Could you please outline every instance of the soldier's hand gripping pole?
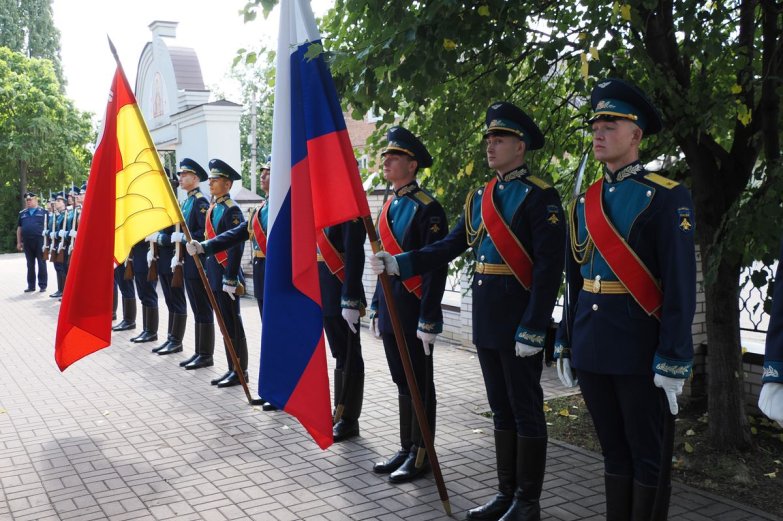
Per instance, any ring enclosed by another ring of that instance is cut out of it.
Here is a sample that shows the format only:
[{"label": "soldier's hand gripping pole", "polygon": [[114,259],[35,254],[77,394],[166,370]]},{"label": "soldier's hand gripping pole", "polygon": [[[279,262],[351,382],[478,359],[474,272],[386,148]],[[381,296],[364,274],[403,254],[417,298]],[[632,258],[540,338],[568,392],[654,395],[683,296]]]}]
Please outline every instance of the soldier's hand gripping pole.
[{"label": "soldier's hand gripping pole", "polygon": [[[392,292],[390,279],[386,273],[382,273],[379,277],[386,302],[395,337],[416,416],[431,464],[438,491],[444,510],[448,516],[452,516],[447,490],[444,483],[441,470],[434,447],[434,438],[428,422],[427,416],[417,384],[404,334]],[[374,254],[380,251],[380,242],[373,223],[370,216],[363,216],[363,222]]]}]

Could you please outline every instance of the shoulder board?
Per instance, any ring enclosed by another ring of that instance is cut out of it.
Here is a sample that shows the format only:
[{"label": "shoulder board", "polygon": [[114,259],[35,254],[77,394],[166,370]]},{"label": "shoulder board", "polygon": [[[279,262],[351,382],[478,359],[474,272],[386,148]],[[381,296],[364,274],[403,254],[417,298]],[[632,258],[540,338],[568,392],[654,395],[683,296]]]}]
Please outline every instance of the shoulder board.
[{"label": "shoulder board", "polygon": [[434,201],[433,197],[423,190],[421,189],[410,195],[424,205],[428,205]]},{"label": "shoulder board", "polygon": [[206,195],[199,191],[195,196],[197,199],[201,199],[202,198],[206,199]]},{"label": "shoulder board", "polygon": [[524,178],[525,180],[544,190],[551,188],[549,184],[540,178],[531,175]]},{"label": "shoulder board", "polygon": [[26,212],[27,210],[26,208],[21,210],[20,209],[19,214],[22,214]]},{"label": "shoulder board", "polygon": [[226,199],[224,202],[227,207],[230,208],[237,206],[233,199]]},{"label": "shoulder board", "polygon": [[646,179],[652,182],[668,189],[671,189],[679,185],[679,183],[670,179],[655,173],[650,173],[645,176]]}]

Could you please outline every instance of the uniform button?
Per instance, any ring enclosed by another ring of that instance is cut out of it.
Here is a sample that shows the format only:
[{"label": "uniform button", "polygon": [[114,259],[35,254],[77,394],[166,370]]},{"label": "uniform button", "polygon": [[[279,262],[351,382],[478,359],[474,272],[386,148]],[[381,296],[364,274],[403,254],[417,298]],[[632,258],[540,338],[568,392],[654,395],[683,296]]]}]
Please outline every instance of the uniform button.
[{"label": "uniform button", "polygon": [[483,261],[485,260],[485,255],[481,255],[480,260]]},{"label": "uniform button", "polygon": [[394,220],[390,220],[390,224],[393,224],[394,222]]},{"label": "uniform button", "polygon": [[652,191],[648,190],[646,193],[647,198],[648,197],[651,197],[652,193]]},{"label": "uniform button", "polygon": [[581,197],[579,201],[580,203],[584,203],[585,202],[585,198],[583,197]]},{"label": "uniform button", "polygon": [[395,204],[395,205],[399,203],[399,200],[395,200],[393,204]]},{"label": "uniform button", "polygon": [[476,283],[480,286],[481,286],[483,282],[483,280],[480,280]]},{"label": "uniform button", "polygon": [[593,303],[592,308],[593,311],[597,311],[598,309],[598,305]]},{"label": "uniform button", "polygon": [[610,187],[609,190],[610,193],[615,191],[615,187]]},{"label": "uniform button", "polygon": [[479,189],[477,192],[478,195],[481,195],[482,193],[482,189]]},{"label": "uniform button", "polygon": [[501,190],[505,189],[504,188],[504,186],[505,185],[502,184],[498,185],[498,188]]},{"label": "uniform button", "polygon": [[601,280],[601,276],[600,275],[596,275],[595,278],[596,281],[600,281]]}]

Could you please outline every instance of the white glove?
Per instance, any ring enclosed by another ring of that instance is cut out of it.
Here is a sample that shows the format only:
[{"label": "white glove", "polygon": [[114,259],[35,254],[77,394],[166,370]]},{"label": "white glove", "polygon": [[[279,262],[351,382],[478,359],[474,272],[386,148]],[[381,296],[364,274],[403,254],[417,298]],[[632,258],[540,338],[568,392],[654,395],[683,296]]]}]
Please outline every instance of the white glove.
[{"label": "white glove", "polygon": [[235,295],[237,288],[238,287],[234,286],[223,284],[222,289],[223,291],[227,293],[232,300],[236,299]]},{"label": "white glove", "polygon": [[175,256],[174,256],[171,261],[170,266],[172,270],[173,271],[179,264],[178,258]]},{"label": "white glove", "polygon": [[536,347],[525,344],[520,342],[516,342],[515,347],[515,352],[517,357],[527,357],[535,355],[539,353],[543,350],[543,347]]},{"label": "white glove", "polygon": [[424,352],[426,356],[431,356],[431,350],[430,346],[434,344],[438,334],[428,333],[417,329],[416,336],[422,341]]},{"label": "white glove", "polygon": [[71,238],[75,238],[77,234],[78,233],[74,230],[70,230],[72,231],[69,231],[68,236]]},{"label": "white glove", "polygon": [[61,238],[65,238],[66,237],[68,232],[65,230],[61,230],[58,232],[58,236]]},{"label": "white glove", "polygon": [[359,321],[360,317],[360,311],[357,309],[352,309],[342,308],[342,318],[347,322],[348,326],[352,333],[357,334],[357,325]]},{"label": "white glove", "polygon": [[678,410],[677,396],[681,394],[685,381],[683,378],[674,378],[661,375],[656,373],[654,376],[654,384],[658,387],[664,390],[669,404],[669,408],[672,415],[678,415]]},{"label": "white glove", "polygon": [[768,417],[775,421],[783,427],[783,384],[774,382],[769,382],[763,384],[760,394],[758,404],[759,409]]},{"label": "white glove", "polygon": [[399,275],[399,265],[395,258],[387,252],[381,251],[368,257],[371,269],[375,275],[379,275],[385,272],[390,275]]},{"label": "white glove", "polygon": [[199,254],[204,254],[205,252],[203,245],[198,241],[192,240],[186,244],[186,248],[187,252],[190,256],[195,256]]},{"label": "white glove", "polygon": [[174,242],[178,242],[180,243],[185,242],[185,234],[182,232],[173,232],[171,235],[171,241]]},{"label": "white glove", "polygon": [[55,238],[57,235],[57,233],[53,231],[49,233],[49,235],[51,240],[55,240]]},{"label": "white glove", "polygon": [[558,377],[562,384],[567,388],[575,387],[578,383],[578,379],[574,375],[573,371],[570,364],[570,358],[560,356],[557,360],[556,366]]},{"label": "white glove", "polygon": [[157,242],[157,237],[158,239],[159,232],[155,232],[152,234],[148,235],[145,239],[146,242]]},{"label": "white glove", "polygon": [[377,316],[373,318],[372,317],[370,327],[371,331],[376,338],[381,338],[381,333],[379,329]]}]

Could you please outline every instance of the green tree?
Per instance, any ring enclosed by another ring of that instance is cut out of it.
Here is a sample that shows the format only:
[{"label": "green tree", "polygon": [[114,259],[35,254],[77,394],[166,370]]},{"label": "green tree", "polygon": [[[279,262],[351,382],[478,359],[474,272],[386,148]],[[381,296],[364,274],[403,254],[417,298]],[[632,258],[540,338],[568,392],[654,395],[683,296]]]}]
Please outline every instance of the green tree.
[{"label": "green tree", "polygon": [[[630,78],[649,93],[662,112],[668,130],[647,142],[643,154],[649,161],[666,154],[667,174],[692,188],[696,210],[697,238],[705,274],[706,316],[709,351],[709,429],[714,446],[745,449],[752,443],[743,404],[738,302],[740,268],[754,258],[769,257],[779,240],[781,178],[780,163],[780,81],[783,64],[780,4],[770,0],[732,0],[720,3],[691,0],[565,1],[538,0],[531,2],[430,0],[412,3],[371,0],[338,0],[321,25],[325,47],[344,102],[360,113],[371,109],[389,123],[396,117],[424,137],[437,162],[426,180],[443,197],[453,216],[468,189],[487,180],[486,168],[479,145],[484,109],[495,99],[506,99],[522,105],[542,126],[548,137],[547,148],[530,156],[535,169],[554,180],[564,194],[569,193],[573,169],[588,140],[585,134],[586,99],[595,80],[610,76]],[[247,16],[261,5],[267,11],[274,2],[252,0],[245,10]],[[589,178],[594,177],[598,167],[592,162]]]},{"label": "green tree", "polygon": [[60,33],[54,24],[51,0],[0,0],[0,45],[22,53],[28,57],[49,59],[52,63],[59,82],[64,88],[64,78],[62,72],[60,56]]},{"label": "green tree", "polygon": [[[89,115],[78,111],[71,100],[64,97],[50,61],[45,59],[32,59],[4,47],[0,47],[0,142],[0,183],[7,188],[13,188],[18,197],[27,190],[38,192],[85,181],[87,176],[91,155],[86,146],[94,138]],[[15,224],[14,214],[21,208],[18,204],[2,205],[2,212],[7,213],[0,221],[13,224],[13,231],[10,226],[2,231],[0,247],[7,250],[13,247]]]}]

